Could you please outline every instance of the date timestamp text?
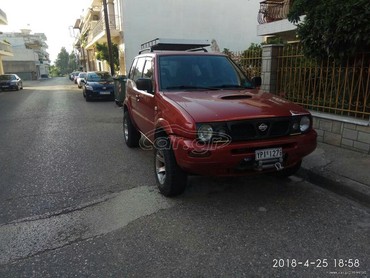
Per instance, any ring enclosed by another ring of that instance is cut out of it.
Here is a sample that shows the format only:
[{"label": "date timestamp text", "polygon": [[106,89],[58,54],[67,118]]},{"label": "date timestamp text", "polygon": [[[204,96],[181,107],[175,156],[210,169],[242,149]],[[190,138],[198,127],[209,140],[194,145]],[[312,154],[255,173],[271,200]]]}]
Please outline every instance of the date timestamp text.
[{"label": "date timestamp text", "polygon": [[330,267],[339,268],[359,268],[360,266],[360,260],[358,259],[351,259],[353,258],[347,259],[307,259],[303,260],[295,259],[284,259],[280,258],[278,259],[273,259],[272,266],[274,268],[290,268],[305,267],[310,268],[308,267],[319,268],[326,268]]}]

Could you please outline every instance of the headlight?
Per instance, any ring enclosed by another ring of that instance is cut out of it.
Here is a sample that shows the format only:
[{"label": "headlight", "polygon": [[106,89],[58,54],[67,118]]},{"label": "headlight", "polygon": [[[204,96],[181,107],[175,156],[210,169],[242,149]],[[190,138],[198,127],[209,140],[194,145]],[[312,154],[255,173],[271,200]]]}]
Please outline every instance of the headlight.
[{"label": "headlight", "polygon": [[311,122],[310,118],[307,116],[303,116],[300,121],[300,131],[303,132],[307,131],[310,128]]},{"label": "headlight", "polygon": [[84,87],[88,90],[93,91],[93,87],[89,85],[87,85]]},{"label": "headlight", "polygon": [[213,135],[213,129],[211,125],[205,124],[203,124],[199,126],[198,131],[198,137],[201,141],[206,142],[210,141]]}]

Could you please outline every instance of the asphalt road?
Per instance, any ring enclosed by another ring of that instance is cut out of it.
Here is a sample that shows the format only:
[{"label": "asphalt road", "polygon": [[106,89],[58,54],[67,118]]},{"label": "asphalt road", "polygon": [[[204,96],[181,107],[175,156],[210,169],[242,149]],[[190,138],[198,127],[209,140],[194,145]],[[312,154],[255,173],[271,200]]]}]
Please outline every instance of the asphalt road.
[{"label": "asphalt road", "polygon": [[339,276],[370,277],[370,210],[357,203],[315,186],[297,177],[281,180],[272,177],[244,178],[219,178],[191,177],[185,194],[173,199],[162,197],[155,186],[152,151],[126,148],[122,135],[122,110],[110,101],[85,102],[80,89],[65,77],[40,81],[26,82],[24,90],[0,93],[0,277],[334,277]]}]

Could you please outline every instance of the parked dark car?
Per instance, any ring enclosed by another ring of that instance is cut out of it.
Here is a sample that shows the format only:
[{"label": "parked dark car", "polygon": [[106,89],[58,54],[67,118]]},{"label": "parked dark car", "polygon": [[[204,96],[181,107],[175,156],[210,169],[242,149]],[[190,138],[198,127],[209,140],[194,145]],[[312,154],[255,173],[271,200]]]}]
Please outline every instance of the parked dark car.
[{"label": "parked dark car", "polygon": [[0,75],[0,86],[1,90],[17,90],[23,89],[23,84],[22,80],[18,75],[14,74],[2,74],[4,75]]},{"label": "parked dark car", "polygon": [[83,91],[83,95],[87,101],[94,99],[107,99],[114,100],[114,83],[113,78],[109,72],[99,71],[92,72],[87,72],[86,79],[82,81]]}]

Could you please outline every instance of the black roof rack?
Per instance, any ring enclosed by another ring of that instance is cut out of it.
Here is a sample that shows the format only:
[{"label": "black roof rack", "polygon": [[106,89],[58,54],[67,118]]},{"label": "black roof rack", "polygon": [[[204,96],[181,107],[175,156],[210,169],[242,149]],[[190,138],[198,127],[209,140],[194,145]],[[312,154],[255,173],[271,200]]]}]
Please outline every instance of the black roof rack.
[{"label": "black roof rack", "polygon": [[152,52],[157,51],[201,51],[208,52],[204,47],[210,46],[209,40],[201,40],[179,39],[171,39],[157,38],[155,39],[141,44],[141,49],[139,53],[140,54],[146,51]]}]

